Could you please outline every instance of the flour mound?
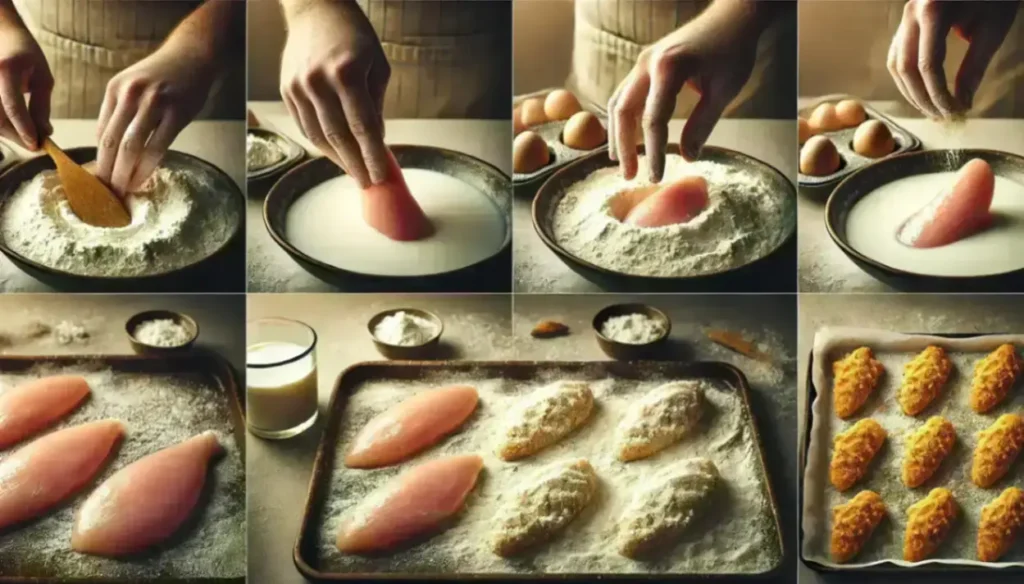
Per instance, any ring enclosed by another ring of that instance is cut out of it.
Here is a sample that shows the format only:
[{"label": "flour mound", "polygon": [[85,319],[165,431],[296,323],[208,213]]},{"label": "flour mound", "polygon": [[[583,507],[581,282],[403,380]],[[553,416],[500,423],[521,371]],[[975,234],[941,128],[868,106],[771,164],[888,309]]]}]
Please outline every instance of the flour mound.
[{"label": "flour mound", "polygon": [[251,134],[247,134],[246,143],[247,167],[249,171],[261,170],[279,162],[285,158],[285,154],[277,144],[270,140]]}]

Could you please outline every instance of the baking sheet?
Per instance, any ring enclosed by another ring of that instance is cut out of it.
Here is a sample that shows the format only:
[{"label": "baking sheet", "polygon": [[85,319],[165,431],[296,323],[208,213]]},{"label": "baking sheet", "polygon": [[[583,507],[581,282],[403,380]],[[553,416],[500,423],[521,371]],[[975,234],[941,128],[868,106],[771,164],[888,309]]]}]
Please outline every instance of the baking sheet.
[{"label": "baking sheet", "polygon": [[[987,335],[959,338],[903,334],[871,329],[847,328],[824,328],[815,335],[811,376],[817,395],[811,406],[812,417],[803,488],[803,558],[833,569],[854,569],[888,564],[900,566],[953,565],[986,568],[1024,567],[1024,547],[1018,542],[999,562],[987,563],[976,561],[976,535],[982,506],[997,497],[1007,486],[1024,484],[1024,465],[1019,462],[992,489],[980,489],[969,480],[971,462],[979,431],[991,425],[999,415],[1024,409],[1024,394],[1017,387],[1003,404],[986,414],[975,414],[967,404],[974,363],[1002,343],[1024,344],[1024,335]],[[915,564],[901,560],[907,508],[939,485],[951,489],[962,511],[952,532],[932,558]],[[890,434],[866,478],[844,494],[833,488],[827,479],[834,435],[868,416],[879,422]],[[863,488],[880,493],[889,512],[860,553],[851,563],[833,563],[828,554],[831,525],[831,508],[852,498]],[[832,411],[832,363],[856,347],[868,345],[886,370],[874,394],[854,418],[842,422]],[[899,479],[906,438],[932,415],[943,415],[953,423],[958,437],[954,450],[931,479],[916,489],[907,489]],[[916,418],[904,415],[895,399],[905,364],[930,343],[946,348],[954,369],[939,399]]]},{"label": "baking sheet", "polygon": [[[514,362],[510,363],[401,363],[356,365],[340,376],[320,448],[295,560],[306,576],[336,579],[460,573],[487,576],[549,574],[631,574],[635,575],[750,574],[769,572],[782,560],[782,545],[775,504],[746,396],[746,383],[733,367],[719,363],[633,363],[611,362],[559,363]],[[484,456],[485,468],[462,514],[450,529],[393,554],[368,557],[341,554],[334,546],[336,531],[345,514],[371,491],[411,466],[431,458],[470,451]],[[715,461],[727,486],[718,493],[717,503],[682,537],[679,545],[653,562],[634,562],[615,553],[615,523],[632,494],[629,486],[639,484],[669,463],[702,455]],[[601,481],[598,497],[560,537],[521,558],[507,560],[492,553],[487,545],[497,503],[539,468],[556,461],[583,456],[592,463]],[[456,383],[472,384],[480,393],[480,406],[461,431],[407,462],[392,467],[367,471],[334,465],[369,418],[419,390]],[[553,447],[515,464],[501,461],[494,452],[494,431],[502,413],[519,398],[552,381],[578,378],[591,381],[597,404],[593,418],[583,428]],[[615,460],[611,437],[626,405],[642,394],[667,381],[698,377],[711,379],[706,395],[711,406],[702,423],[704,430],[649,459],[626,464]]]},{"label": "baking sheet", "polygon": [[[163,357],[103,357],[0,357],[0,394],[31,379],[54,374],[82,374],[93,391],[84,404],[48,432],[95,420],[117,418],[126,425],[126,434],[111,461],[89,487],[42,517],[0,533],[0,582],[31,578],[33,582],[53,581],[110,582],[244,582],[246,567],[244,454],[241,447],[244,427],[231,368],[218,358],[209,356]],[[183,529],[164,545],[143,554],[121,559],[101,558],[71,551],[70,542],[74,514],[95,487],[122,467],[146,455],[208,430],[215,431],[226,454],[215,462],[196,511]],[[0,451],[0,461],[28,442]]]}]

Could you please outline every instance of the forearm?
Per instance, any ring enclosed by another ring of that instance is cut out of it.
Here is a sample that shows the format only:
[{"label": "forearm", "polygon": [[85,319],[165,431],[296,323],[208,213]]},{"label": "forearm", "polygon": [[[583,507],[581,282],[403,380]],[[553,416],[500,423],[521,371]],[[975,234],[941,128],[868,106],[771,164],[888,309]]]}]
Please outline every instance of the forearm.
[{"label": "forearm", "polygon": [[712,4],[706,9],[705,13],[711,15],[733,20],[749,23],[758,34],[779,19],[792,15],[796,8],[796,0],[714,0]]},{"label": "forearm", "polygon": [[291,22],[297,17],[311,9],[319,7],[332,7],[358,11],[361,15],[361,10],[355,0],[279,0],[283,11],[284,17],[287,23]]},{"label": "forearm", "polygon": [[165,41],[165,46],[176,46],[190,52],[198,51],[202,56],[216,62],[227,53],[245,44],[245,20],[246,0],[206,0],[203,4],[186,17],[171,33]]},{"label": "forearm", "polygon": [[16,26],[20,28],[26,28],[13,3],[13,0],[0,0],[0,26]]}]

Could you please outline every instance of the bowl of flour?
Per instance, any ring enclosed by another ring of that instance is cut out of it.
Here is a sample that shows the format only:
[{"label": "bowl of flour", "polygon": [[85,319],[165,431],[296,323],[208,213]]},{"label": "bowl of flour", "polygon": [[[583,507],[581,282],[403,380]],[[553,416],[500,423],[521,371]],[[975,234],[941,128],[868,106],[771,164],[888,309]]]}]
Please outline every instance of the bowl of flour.
[{"label": "bowl of flour", "polygon": [[261,128],[248,128],[246,136],[246,172],[247,180],[255,181],[267,178],[280,173],[295,165],[306,155],[304,149],[296,143],[283,135]]},{"label": "bowl of flour", "polygon": [[638,360],[652,357],[668,337],[671,331],[671,321],[664,312],[650,305],[635,303],[627,303],[608,306],[598,312],[591,321],[597,341],[603,352],[614,359],[625,360]]},{"label": "bowl of flour", "polygon": [[157,355],[174,354],[188,351],[199,336],[199,327],[196,321],[188,315],[168,310],[149,310],[134,315],[126,322],[126,330],[131,344],[136,353]]},{"label": "bowl of flour", "polygon": [[[237,185],[221,170],[193,156],[169,150],[155,172],[139,191],[126,196],[125,203],[132,217],[129,226],[118,228],[101,228],[84,223],[71,211],[50,157],[39,157],[22,162],[0,177],[0,250],[24,271],[54,288],[77,290],[179,290],[204,278],[218,259],[226,255],[230,244],[239,240],[242,229],[244,197]],[[74,148],[66,151],[77,163],[85,164],[95,159],[96,148]]]},{"label": "bowl of flour", "polygon": [[727,291],[757,289],[763,279],[772,279],[782,262],[795,263],[795,257],[785,257],[796,232],[796,192],[792,182],[768,164],[733,150],[710,146],[703,148],[700,161],[688,162],[677,154],[678,146],[672,146],[667,154],[663,184],[688,176],[702,176],[708,184],[708,206],[689,222],[657,227],[631,226],[618,219],[614,210],[615,199],[623,193],[652,185],[647,178],[648,163],[641,146],[637,177],[627,181],[605,151],[581,158],[554,173],[539,190],[533,204],[533,223],[540,238],[569,268],[607,290],[680,291]]},{"label": "bowl of flour", "polygon": [[428,311],[411,308],[389,309],[377,314],[368,321],[368,329],[378,351],[388,359],[419,359],[429,357],[438,346],[443,329],[443,323],[437,315]]}]

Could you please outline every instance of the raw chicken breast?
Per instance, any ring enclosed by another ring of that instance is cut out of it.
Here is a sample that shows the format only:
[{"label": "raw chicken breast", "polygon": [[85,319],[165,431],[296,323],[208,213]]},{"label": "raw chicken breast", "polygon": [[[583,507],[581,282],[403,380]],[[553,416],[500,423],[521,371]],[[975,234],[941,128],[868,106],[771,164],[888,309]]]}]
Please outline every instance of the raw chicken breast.
[{"label": "raw chicken breast", "polygon": [[71,538],[72,548],[78,552],[106,556],[117,556],[138,552],[163,541],[175,532],[190,515],[198,500],[206,479],[208,464],[212,457],[222,452],[222,448],[215,434],[209,431],[144,457],[117,471],[93,492],[78,511]]},{"label": "raw chicken breast", "polygon": [[113,448],[124,432],[124,426],[118,420],[103,420],[76,426],[49,434],[36,440],[15,452],[0,463],[0,529],[39,516],[88,484],[104,465]]},{"label": "raw chicken breast", "polygon": [[24,384],[0,394],[0,449],[13,445],[53,424],[74,410],[90,393],[90,389],[85,379],[79,376],[62,375],[42,378]]},{"label": "raw chicken breast", "polygon": [[400,168],[389,148],[388,153],[389,165],[388,178],[385,182],[367,187],[362,192],[362,205],[363,217],[366,223],[387,237],[400,241],[412,241],[427,237],[433,233],[432,225],[410,192]]},{"label": "raw chicken breast", "polygon": [[356,554],[370,553],[389,549],[403,542],[436,529],[445,520],[457,513],[462,507],[467,496],[473,488],[483,464],[482,458],[476,455],[457,455],[433,460],[413,467],[367,497],[342,524],[337,539],[337,547],[342,552]]},{"label": "raw chicken breast", "polygon": [[929,248],[947,245],[985,229],[992,223],[990,208],[993,198],[995,179],[994,174],[988,163],[980,159],[972,159],[958,171],[955,182],[950,190],[941,194],[924,208],[909,218],[899,228],[897,236],[902,243],[919,248]]},{"label": "raw chicken breast", "polygon": [[345,465],[351,468],[372,468],[390,465],[404,460],[438,442],[445,436],[456,431],[476,408],[478,401],[477,391],[471,386],[451,386],[421,392],[388,409],[370,420],[355,437],[353,446],[345,458]]},{"label": "raw chicken breast", "polygon": [[677,181],[662,187],[644,198],[629,211],[625,218],[624,223],[645,227],[657,227],[688,222],[700,214],[708,205],[708,188],[705,179],[699,176],[687,176]]}]

